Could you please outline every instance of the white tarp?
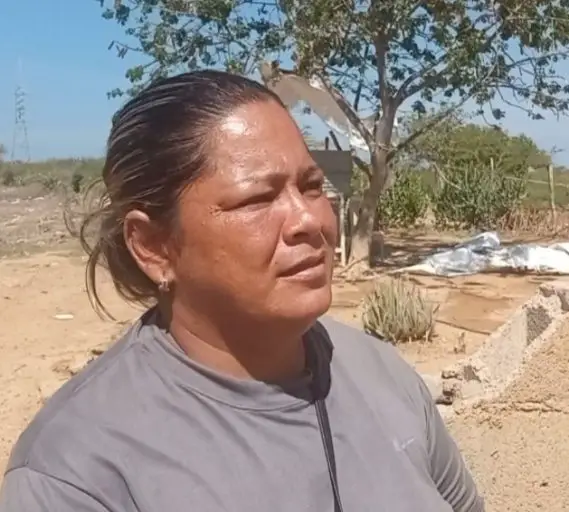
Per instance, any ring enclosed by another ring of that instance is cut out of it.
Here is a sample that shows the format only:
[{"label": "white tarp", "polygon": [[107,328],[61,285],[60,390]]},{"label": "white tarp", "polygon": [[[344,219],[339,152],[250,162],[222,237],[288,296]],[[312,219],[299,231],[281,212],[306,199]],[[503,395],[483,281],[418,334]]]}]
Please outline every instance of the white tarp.
[{"label": "white tarp", "polygon": [[494,232],[484,232],[450,249],[437,252],[429,256],[419,264],[398,270],[402,272],[420,273],[450,277],[502,270],[510,270],[518,272],[533,272],[557,274],[569,274],[569,243],[557,243],[549,245],[531,244],[515,244],[507,246],[502,246],[498,234]]}]

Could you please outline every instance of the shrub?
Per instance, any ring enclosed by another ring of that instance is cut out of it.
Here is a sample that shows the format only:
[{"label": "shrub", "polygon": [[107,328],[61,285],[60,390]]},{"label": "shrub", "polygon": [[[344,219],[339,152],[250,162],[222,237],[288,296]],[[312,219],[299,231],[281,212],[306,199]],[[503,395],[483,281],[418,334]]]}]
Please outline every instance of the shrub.
[{"label": "shrub", "polygon": [[364,299],[362,319],[365,332],[380,339],[396,344],[422,340],[429,341],[433,334],[436,314],[439,307],[427,299],[422,291],[416,286],[402,278],[394,278],[377,282],[374,288]]},{"label": "shrub", "polygon": [[422,180],[420,172],[404,169],[398,170],[394,171],[394,181],[392,185],[381,197],[378,203],[378,215],[380,223],[383,227],[407,227],[412,226],[425,215],[429,202],[429,194],[427,189]]},{"label": "shrub", "polygon": [[518,168],[515,172],[505,172],[499,169],[493,172],[488,168],[481,165],[465,163],[449,171],[446,175],[441,188],[435,192],[433,199],[434,212],[438,224],[443,227],[450,226],[456,227],[486,229],[493,228],[500,219],[517,208],[523,199],[526,188],[527,170]]},{"label": "shrub", "polygon": [[55,192],[62,185],[60,180],[56,176],[50,175],[45,175],[40,177],[40,181],[43,187],[46,192]]},{"label": "shrub", "polygon": [[84,180],[84,175],[78,171],[75,171],[72,176],[71,179],[71,187],[74,193],[79,193],[81,192]]},{"label": "shrub", "polygon": [[10,186],[15,186],[17,183],[17,178],[15,172],[11,169],[6,169],[2,174],[2,185],[5,186],[12,187]]}]

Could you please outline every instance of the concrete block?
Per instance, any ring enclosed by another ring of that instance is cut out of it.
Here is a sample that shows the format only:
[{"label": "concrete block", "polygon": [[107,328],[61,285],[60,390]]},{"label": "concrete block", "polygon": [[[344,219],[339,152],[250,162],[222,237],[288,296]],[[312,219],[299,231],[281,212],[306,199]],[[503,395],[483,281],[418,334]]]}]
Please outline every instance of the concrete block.
[{"label": "concrete block", "polygon": [[[454,398],[461,398],[463,403],[472,403],[499,395],[510,383],[518,377],[528,359],[540,348],[549,341],[569,312],[569,279],[563,279],[541,286],[536,294],[514,312],[507,322],[490,335],[482,346],[476,353],[441,372],[441,380],[444,394],[453,393]],[[438,392],[437,386],[434,390]]]}]

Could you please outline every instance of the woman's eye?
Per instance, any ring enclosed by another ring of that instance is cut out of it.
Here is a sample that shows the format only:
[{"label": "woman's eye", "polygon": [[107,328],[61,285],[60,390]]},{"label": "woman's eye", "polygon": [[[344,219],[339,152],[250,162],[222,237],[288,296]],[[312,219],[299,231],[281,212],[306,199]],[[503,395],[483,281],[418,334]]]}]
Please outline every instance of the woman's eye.
[{"label": "woman's eye", "polygon": [[242,207],[257,207],[266,205],[272,203],[274,199],[274,193],[270,192],[265,193],[253,195],[244,200],[239,206]]},{"label": "woman's eye", "polygon": [[314,180],[310,181],[306,184],[306,193],[312,195],[319,195],[322,193],[323,189],[323,180],[319,179],[318,180]]}]

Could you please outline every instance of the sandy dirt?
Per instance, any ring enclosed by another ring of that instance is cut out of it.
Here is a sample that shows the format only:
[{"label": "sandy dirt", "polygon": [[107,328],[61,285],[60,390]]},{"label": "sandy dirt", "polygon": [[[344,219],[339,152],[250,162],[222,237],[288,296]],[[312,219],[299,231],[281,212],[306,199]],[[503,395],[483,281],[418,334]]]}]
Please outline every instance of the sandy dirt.
[{"label": "sandy dirt", "polygon": [[[102,321],[91,309],[84,287],[84,260],[76,243],[67,236],[61,221],[61,203],[56,197],[44,196],[33,190],[15,195],[0,190],[0,320],[4,328],[0,334],[0,472],[6,462],[12,444],[45,399],[100,350],[104,350],[140,312],[124,303],[116,296],[108,279],[102,281],[103,296],[118,322]],[[569,329],[568,325],[550,349],[536,357],[524,378],[497,403],[486,404],[451,421],[450,425],[488,499],[489,511],[569,510],[569,443],[566,436],[569,431]],[[484,275],[449,280],[427,277],[412,277],[440,305],[435,339],[428,343],[414,343],[400,346],[401,353],[422,372],[435,373],[456,360],[472,353],[481,345],[488,334],[502,324],[512,311],[528,299],[547,278],[511,275]],[[335,282],[334,304],[330,314],[359,327],[359,307],[362,298],[373,282],[347,283]],[[409,264],[409,254],[423,254],[433,249],[434,241],[442,242],[440,236],[410,238],[392,236],[389,240],[392,265]]]},{"label": "sandy dirt", "polygon": [[523,512],[542,510],[553,512],[569,511],[569,324],[565,324],[553,338],[553,343],[532,359],[520,380],[516,382],[496,401],[482,404],[475,409],[449,422],[450,427],[466,457],[488,502],[488,510],[500,512],[512,511]]},{"label": "sandy dirt", "polygon": [[104,283],[102,288],[110,308],[119,322],[103,322],[91,309],[84,287],[84,262],[81,257],[67,253],[36,254],[25,259],[7,259],[0,262],[0,318],[3,328],[0,332],[0,466],[4,466],[9,450],[17,435],[40,406],[42,397],[50,395],[74,370],[82,366],[89,358],[93,350],[105,348],[125,327],[124,323],[136,316],[138,311],[123,304],[115,295],[109,283]]}]

